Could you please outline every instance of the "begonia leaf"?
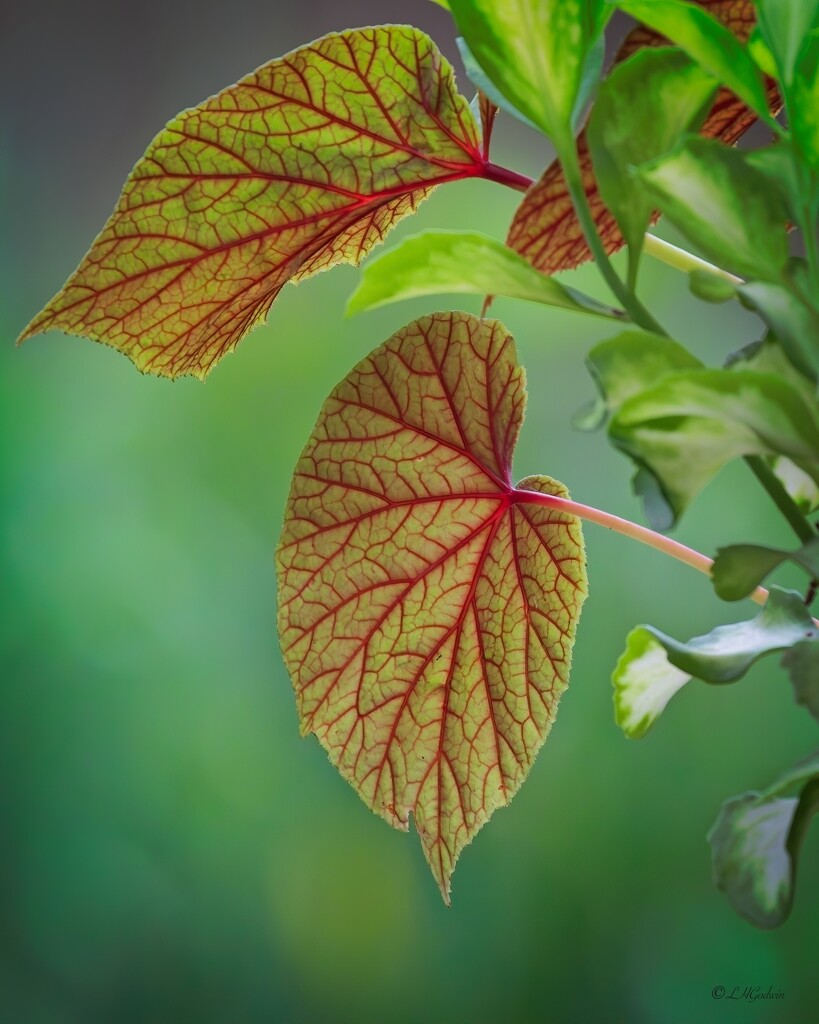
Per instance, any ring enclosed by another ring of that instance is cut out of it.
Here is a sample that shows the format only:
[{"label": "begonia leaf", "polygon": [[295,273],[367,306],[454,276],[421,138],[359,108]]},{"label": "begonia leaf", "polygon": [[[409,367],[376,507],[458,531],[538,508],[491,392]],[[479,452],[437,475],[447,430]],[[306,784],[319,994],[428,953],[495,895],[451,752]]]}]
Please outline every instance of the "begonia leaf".
[{"label": "begonia leaf", "polygon": [[[511,224],[507,242],[538,269],[548,274],[575,267],[590,259],[591,255],[574,212],[560,164],[555,160],[526,194]],[[727,89],[721,89],[701,129],[705,136],[716,138],[729,145],[735,143],[754,123],[757,115]],[[596,225],[607,253],[612,254],[623,246],[624,240],[613,216],[604,204],[596,184],[586,133],[578,137],[578,154],[585,189]],[[701,0],[701,4],[732,31],[742,41],[747,39],[754,25],[755,14],[751,0]],[[662,36],[638,25],[626,38],[616,57],[618,63],[642,48],[667,44]],[[767,96],[773,110],[779,109],[780,101],[775,86],[770,83]]]},{"label": "begonia leaf", "polygon": [[566,510],[525,503],[527,490],[565,497],[565,487],[547,477],[531,477],[513,486],[510,463],[524,411],[525,391],[512,340],[499,323],[456,312],[436,314],[411,323],[361,362],[328,397],[295,472],[278,553],[280,641],[296,693],[302,733],[315,733],[332,761],[369,807],[395,828],[405,830],[413,813],[424,853],[447,903],[451,876],[461,850],[496,809],[507,804],[525,778],[554,720],[560,696],[567,684],[576,623],[587,588],[580,521]]},{"label": "begonia leaf", "polygon": [[21,340],[51,328],[95,339],[123,351],[141,370],[171,377],[187,374],[201,377],[256,324],[263,320],[282,286],[339,263],[358,263],[400,218],[413,211],[434,185],[483,173],[479,134],[466,99],[457,93],[451,67],[424,33],[406,26],[385,26],[335,33],[269,63],[212,98],[173,119],[155,139],[126,182],[114,213],[67,284],[23,332]]}]

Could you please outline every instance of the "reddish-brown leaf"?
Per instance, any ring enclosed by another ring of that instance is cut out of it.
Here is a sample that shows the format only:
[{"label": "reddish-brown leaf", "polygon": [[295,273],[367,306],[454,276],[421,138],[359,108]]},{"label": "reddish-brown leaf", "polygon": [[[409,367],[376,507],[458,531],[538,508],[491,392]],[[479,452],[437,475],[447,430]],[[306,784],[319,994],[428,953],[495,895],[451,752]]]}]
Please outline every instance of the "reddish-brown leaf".
[{"label": "reddish-brown leaf", "polygon": [[452,70],[426,35],[411,27],[387,26],[332,34],[269,64],[197,107],[182,113],[156,138],[129,177],[113,215],[68,283],[23,332],[22,340],[49,328],[106,342],[128,355],[141,370],[173,377],[188,373],[201,377],[262,318],[283,285],[341,262],[357,263],[401,217],[411,212],[436,184],[483,173],[477,129],[466,100],[456,92]]},{"label": "reddish-brown leaf", "polygon": [[[543,273],[550,274],[573,268],[590,259],[591,255],[576,217],[559,163],[555,161],[529,190],[515,215],[506,242]],[[719,92],[713,107],[702,128],[702,133],[730,145],[734,144],[755,122],[757,116],[729,91],[724,89]],[[611,254],[620,249],[624,243],[614,218],[604,205],[596,186],[592,164],[584,131],[578,139],[579,159],[590,207],[607,252]],[[697,0],[742,40],[746,40],[755,22],[752,0]],[[639,25],[628,35],[616,57],[618,63],[645,46],[656,46],[665,42],[661,36]],[[778,109],[780,102],[773,84],[769,93],[772,109]]]},{"label": "reddish-brown leaf", "polygon": [[447,902],[451,874],[459,853],[498,806],[506,805],[523,781],[550,728],[568,678],[576,622],[587,589],[580,520],[561,508],[526,503],[526,491],[565,497],[565,487],[546,477],[531,477],[513,487],[510,462],[525,408],[524,378],[511,339],[498,323],[455,312],[426,317],[408,326],[362,361],[330,395],[295,472],[278,553],[280,640],[296,693],[302,731],[315,733],[333,762],[371,809],[404,831],[412,812],[427,860]]}]

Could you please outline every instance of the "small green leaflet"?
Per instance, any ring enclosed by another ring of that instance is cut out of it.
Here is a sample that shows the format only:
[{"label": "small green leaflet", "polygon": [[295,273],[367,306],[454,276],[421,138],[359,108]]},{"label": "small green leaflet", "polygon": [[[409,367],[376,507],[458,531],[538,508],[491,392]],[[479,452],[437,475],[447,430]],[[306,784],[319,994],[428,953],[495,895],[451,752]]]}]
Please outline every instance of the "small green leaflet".
[{"label": "small green leaflet", "polygon": [[537,271],[522,257],[501,242],[481,233],[429,230],[407,238],[369,263],[365,269],[358,287],[348,302],[347,313],[352,314],[401,300],[426,295],[444,293],[491,294],[529,300],[547,305],[608,318],[623,319],[623,314]]},{"label": "small green leaflet", "polygon": [[735,910],[759,928],[774,928],[788,917],[792,907],[799,853],[810,820],[819,808],[819,752],[802,762],[762,793],[749,792],[726,801],[707,838],[711,847],[715,885],[724,892]]},{"label": "small green leaflet", "polygon": [[772,587],[765,606],[754,619],[718,627],[708,633],[683,643],[648,625],[637,626],[628,636],[626,649],[612,674],[616,722],[630,739],[645,736],[673,696],[694,676],[711,684],[735,682],[761,657],[772,652],[789,648],[801,641],[819,636],[817,629],[798,593]]},{"label": "small green leaflet", "polygon": [[814,579],[819,578],[819,536],[796,551],[791,551],[751,544],[736,544],[719,549],[712,568],[712,577],[716,593],[722,600],[735,601],[746,597],[754,591],[771,572],[784,562],[789,561],[801,567]]},{"label": "small green leaflet", "polygon": [[705,118],[718,85],[714,77],[701,69],[678,49],[642,49],[618,66],[602,84],[588,124],[587,136],[600,192],[606,205],[615,217],[629,247],[629,277],[633,288],[644,237],[654,211],[652,197],[638,177],[631,173],[633,167],[649,162],[668,152],[686,132],[697,130]]}]

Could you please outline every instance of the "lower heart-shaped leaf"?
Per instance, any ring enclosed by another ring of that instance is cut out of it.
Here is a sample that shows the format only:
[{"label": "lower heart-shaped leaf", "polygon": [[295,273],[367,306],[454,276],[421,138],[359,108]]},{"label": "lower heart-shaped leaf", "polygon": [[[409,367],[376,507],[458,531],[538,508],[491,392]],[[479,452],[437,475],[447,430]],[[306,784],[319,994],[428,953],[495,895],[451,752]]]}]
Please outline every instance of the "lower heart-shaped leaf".
[{"label": "lower heart-shaped leaf", "polygon": [[550,728],[567,682],[577,619],[587,590],[580,520],[563,510],[526,504],[526,490],[565,496],[564,486],[546,477],[527,478],[516,490],[511,481],[511,460],[525,405],[524,373],[517,363],[513,341],[497,322],[449,312],[415,321],[363,360],[329,396],[295,472],[278,553],[280,640],[296,693],[302,732],[315,733],[336,766],[371,809],[404,831],[413,812],[426,857],[447,903],[452,871],[461,850],[496,809],[508,803],[526,776]]}]

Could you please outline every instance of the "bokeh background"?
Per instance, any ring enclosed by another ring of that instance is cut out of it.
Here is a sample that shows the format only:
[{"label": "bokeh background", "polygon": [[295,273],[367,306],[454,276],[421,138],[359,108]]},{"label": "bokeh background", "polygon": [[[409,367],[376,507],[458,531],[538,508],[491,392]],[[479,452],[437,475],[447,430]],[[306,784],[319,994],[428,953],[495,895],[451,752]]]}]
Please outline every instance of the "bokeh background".
[{"label": "bokeh background", "polygon": [[[683,637],[752,613],[751,606],[721,606],[704,578],[624,539],[588,526],[591,592],[582,620],[572,682],[553,733],[522,791],[465,852],[455,876],[452,910],[444,909],[415,837],[393,832],[341,780],[314,739],[300,739],[292,693],[276,644],[273,555],[292,469],[327,393],[362,356],[414,316],[453,304],[477,311],[478,300],[434,298],[346,320],[341,315],[357,271],[342,268],[282,293],[269,318],[203,384],[141,377],[124,357],[97,344],[52,333],[15,350],[16,333],[65,281],[107,216],[133,163],[163,122],[258,65],[325,32],[359,24],[409,20],[427,29],[454,58],[453,35],[446,13],[424,0],[303,0],[299,4],[178,0],[30,2],[0,12],[0,472],[2,476],[0,683],[0,1020],[5,1024],[222,1024],[570,1022],[815,1021],[819,828],[807,839],[796,911],[779,932],[763,934],[737,918],[712,886],[705,834],[725,797],[763,785],[815,745],[815,723],[794,705],[781,670],[770,660],[733,688],[688,687],[644,742],[626,742],[613,722],[609,674],[631,626],[645,620]],[[582,358],[605,324],[500,300],[493,311],[513,330],[530,379],[530,405],[515,466],[518,476],[544,471],[566,481],[578,499],[639,519],[626,464],[600,436],[575,433],[569,417],[593,393]],[[734,465],[706,490],[677,533],[709,554],[722,542],[791,540],[742,465]],[[647,261],[642,288],[662,321],[712,363],[759,332],[748,313],[694,302],[681,276]],[[429,226],[476,227],[502,237],[519,197],[498,187],[471,181],[441,189],[401,233]],[[494,158],[535,175],[548,157],[544,143],[508,120],[500,124]],[[783,990],[777,1003],[715,1002],[710,991],[717,985]],[[566,280],[603,297],[595,271],[585,268]]]}]

